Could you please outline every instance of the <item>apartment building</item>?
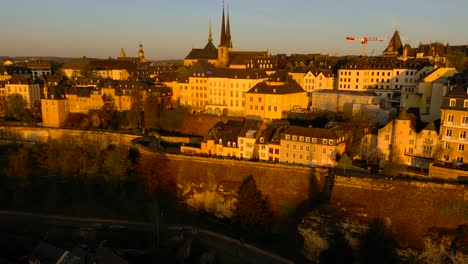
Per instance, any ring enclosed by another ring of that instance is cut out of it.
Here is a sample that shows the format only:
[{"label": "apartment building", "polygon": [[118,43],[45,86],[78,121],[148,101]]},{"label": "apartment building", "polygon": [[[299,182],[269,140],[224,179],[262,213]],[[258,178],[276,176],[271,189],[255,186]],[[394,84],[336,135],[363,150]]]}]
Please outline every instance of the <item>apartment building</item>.
[{"label": "apartment building", "polygon": [[345,149],[346,133],[338,128],[329,129],[321,128],[314,128],[306,127],[292,126],[281,133],[281,140],[280,144],[281,148],[279,161],[285,163],[298,164],[310,166],[336,166],[336,156],[343,153]]},{"label": "apartment building", "polygon": [[337,74],[337,89],[349,91],[374,91],[388,101],[390,106],[399,108],[402,93],[415,91],[417,80],[422,76],[433,69],[433,67],[428,60],[420,59],[413,59],[405,61],[398,60],[397,58],[375,57],[364,57],[351,59],[344,62],[339,66]]},{"label": "apartment building", "polygon": [[382,128],[378,130],[377,145],[377,149],[382,155],[382,164],[387,161],[406,165],[419,168],[428,169],[431,161],[435,159],[438,143],[438,135],[436,127],[433,123],[428,124],[422,131],[418,132],[415,127],[415,116],[407,113],[406,108],[401,108],[400,111],[399,116]]},{"label": "apartment building", "polygon": [[285,82],[262,82],[257,84],[249,90],[246,94],[245,112],[244,113],[245,116],[252,115],[256,115],[266,119],[280,119],[284,118],[285,113],[292,110],[306,109],[308,105],[308,100],[306,91],[299,86],[293,79]]},{"label": "apartment building", "polygon": [[13,78],[5,82],[5,89],[7,97],[13,94],[20,94],[26,102],[28,108],[32,108],[38,106],[41,98],[40,91],[40,87],[38,83],[33,83],[31,79],[25,78]]}]

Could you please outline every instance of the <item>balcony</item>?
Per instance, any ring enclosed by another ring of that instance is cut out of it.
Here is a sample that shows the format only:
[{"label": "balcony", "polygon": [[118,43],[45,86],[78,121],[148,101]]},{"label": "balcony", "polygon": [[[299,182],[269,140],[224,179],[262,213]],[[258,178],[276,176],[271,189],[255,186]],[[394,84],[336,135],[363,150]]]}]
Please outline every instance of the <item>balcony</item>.
[{"label": "balcony", "polygon": [[414,151],[410,153],[411,152],[405,151],[404,154],[405,156],[420,157],[418,158],[432,159],[430,160],[434,159],[433,157],[433,153],[427,154],[423,152],[414,152]]},{"label": "balcony", "polygon": [[461,144],[468,143],[468,140],[465,138],[459,138],[451,136],[442,136],[442,140],[444,141],[448,141],[458,143],[463,143]]},{"label": "balcony", "polygon": [[453,122],[445,121],[445,119],[442,123],[442,126],[449,127],[464,128],[468,129],[468,123],[457,122]]}]

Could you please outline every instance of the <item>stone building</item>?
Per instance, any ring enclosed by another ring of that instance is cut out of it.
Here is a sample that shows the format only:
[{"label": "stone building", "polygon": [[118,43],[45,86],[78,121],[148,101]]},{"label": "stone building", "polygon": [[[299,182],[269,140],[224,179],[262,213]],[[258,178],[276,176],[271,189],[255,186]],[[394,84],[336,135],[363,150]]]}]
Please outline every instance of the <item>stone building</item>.
[{"label": "stone building", "polygon": [[342,130],[338,128],[327,129],[323,128],[313,128],[307,127],[291,126],[281,133],[281,139],[280,143],[281,147],[279,161],[283,163],[298,164],[310,166],[336,166],[336,156],[344,152],[346,144],[347,134]]}]

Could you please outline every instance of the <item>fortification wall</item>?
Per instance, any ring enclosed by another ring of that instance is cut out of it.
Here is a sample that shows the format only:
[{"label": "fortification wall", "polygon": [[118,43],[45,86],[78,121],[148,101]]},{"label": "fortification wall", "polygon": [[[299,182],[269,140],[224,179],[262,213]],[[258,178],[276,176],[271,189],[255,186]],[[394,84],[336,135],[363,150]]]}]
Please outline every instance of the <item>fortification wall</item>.
[{"label": "fortification wall", "polygon": [[249,175],[253,176],[260,191],[268,197],[271,207],[276,214],[287,214],[291,213],[306,200],[318,194],[323,189],[325,177],[328,173],[328,169],[317,169],[299,166],[295,167],[285,165],[202,157],[157,153],[145,147],[139,146],[141,157],[149,158],[155,163],[159,164],[158,169],[158,177],[168,178],[176,184],[183,200],[186,204],[196,210],[203,210],[214,214],[220,217],[231,217],[236,199],[235,194],[243,179]]},{"label": "fortification wall", "polygon": [[420,182],[405,180],[397,180],[377,178],[375,179],[352,177],[336,176],[331,201],[348,210],[354,210],[370,219],[378,217],[387,221],[399,241],[403,241],[414,247],[423,247],[423,239],[430,227],[436,227],[455,228],[462,224],[468,224],[468,186],[445,183]]},{"label": "fortification wall", "polygon": [[31,127],[15,126],[0,126],[0,139],[5,140],[18,141],[47,142],[51,139],[58,139],[64,136],[69,136],[84,140],[96,141],[105,146],[111,144],[119,144],[130,145],[132,140],[142,136],[112,132],[108,132],[87,130],[80,130],[56,128]]}]

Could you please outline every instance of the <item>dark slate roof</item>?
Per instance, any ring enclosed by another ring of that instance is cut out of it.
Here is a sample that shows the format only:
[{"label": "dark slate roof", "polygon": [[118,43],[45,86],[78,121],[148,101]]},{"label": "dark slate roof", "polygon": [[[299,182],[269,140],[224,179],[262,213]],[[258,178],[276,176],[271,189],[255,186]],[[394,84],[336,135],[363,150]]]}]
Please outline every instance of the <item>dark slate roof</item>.
[{"label": "dark slate roof", "polygon": [[341,60],[337,65],[338,69],[380,69],[384,70],[399,69],[421,69],[426,66],[430,65],[429,59],[410,59],[403,61],[393,57],[354,57]]},{"label": "dark slate roof", "polygon": [[269,76],[269,80],[271,81],[278,82],[285,82],[289,80],[291,78],[286,70],[277,70],[277,71]]},{"label": "dark slate roof", "polygon": [[46,96],[45,94],[46,99],[56,99],[54,100],[66,99],[66,95],[65,91],[71,87],[69,86],[60,85],[58,86],[53,86],[48,89],[48,92]]},{"label": "dark slate roof", "polygon": [[338,130],[336,129],[315,128],[305,127],[295,126],[291,126],[283,132],[281,133],[282,135],[281,139],[284,139],[284,135],[289,134],[289,135],[293,135],[309,137],[318,138],[333,139],[337,139],[341,136]]},{"label": "dark slate roof", "polygon": [[249,63],[254,60],[261,58],[268,59],[268,52],[266,51],[230,51],[229,54],[230,64],[239,65],[245,65]]},{"label": "dark slate roof", "polygon": [[[277,129],[273,127],[269,127],[261,131],[256,143],[259,144],[268,144],[274,135]],[[264,142],[262,143],[260,143],[260,138],[263,138],[264,140]]]},{"label": "dark slate roof", "polygon": [[378,94],[374,91],[356,91],[338,90],[329,90],[323,89],[325,90],[317,90],[312,93],[315,94],[343,94],[355,96],[378,96]]},{"label": "dark slate roof", "polygon": [[208,60],[214,60],[218,58],[218,51],[216,47],[214,46],[212,42],[208,42],[204,48],[202,49],[192,49],[185,59]]},{"label": "dark slate roof", "polygon": [[257,135],[260,129],[262,122],[262,120],[250,119],[245,119],[244,123],[241,130],[239,134],[239,137],[246,137],[247,132],[252,130],[256,131],[254,137]]},{"label": "dark slate roof", "polygon": [[178,78],[179,73],[175,72],[161,72],[163,73],[159,73],[156,77],[155,80],[159,82],[168,82],[177,81],[177,76]]},{"label": "dark slate roof", "polygon": [[222,122],[218,122],[210,131],[208,136],[203,139],[206,143],[206,140],[210,139],[214,140],[217,145],[219,143],[219,139],[222,139],[222,142],[223,146],[227,146],[227,142],[237,142],[237,138],[242,128],[242,122],[231,120],[230,120],[225,124]]},{"label": "dark slate roof", "polygon": [[447,93],[444,97],[447,98],[468,98],[468,85],[459,85],[451,87],[451,91]]},{"label": "dark slate roof", "polygon": [[290,81],[290,82],[284,84],[278,85],[269,85],[265,82],[262,82],[257,84],[248,91],[247,93],[269,94],[286,94],[299,93],[306,92],[301,86],[294,81]]},{"label": "dark slate roof", "polygon": [[65,94],[74,94],[78,96],[76,97],[90,97],[91,91],[96,90],[95,88],[91,87],[80,87],[70,86],[72,87],[67,87],[65,90]]},{"label": "dark slate roof", "polygon": [[263,70],[251,69],[241,69],[221,68],[214,68],[214,73],[212,77],[226,78],[237,79],[259,79],[266,78],[268,77],[267,73]]},{"label": "dark slate roof", "polygon": [[388,53],[396,53],[396,55],[401,55],[403,51],[403,46],[398,30],[396,30],[388,45],[386,49],[385,49],[383,53],[384,55]]},{"label": "dark slate roof", "polygon": [[31,84],[34,82],[31,79],[23,77],[12,77],[11,79],[6,82],[9,84]]},{"label": "dark slate roof", "polygon": [[215,68],[212,64],[205,60],[200,60],[190,67],[189,72],[189,76],[194,77],[204,77],[213,76],[215,69]]}]

